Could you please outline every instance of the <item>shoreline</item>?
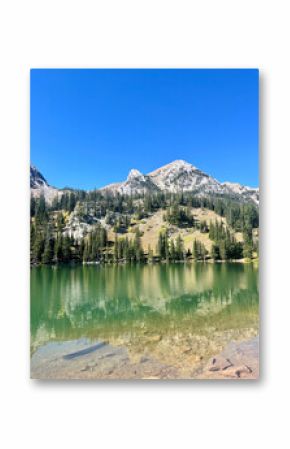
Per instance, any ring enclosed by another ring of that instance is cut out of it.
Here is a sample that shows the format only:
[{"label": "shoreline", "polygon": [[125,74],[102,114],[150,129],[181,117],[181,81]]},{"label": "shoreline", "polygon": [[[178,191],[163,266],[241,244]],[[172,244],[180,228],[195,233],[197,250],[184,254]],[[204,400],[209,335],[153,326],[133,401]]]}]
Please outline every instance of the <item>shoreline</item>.
[{"label": "shoreline", "polygon": [[107,262],[93,261],[86,261],[88,262],[80,261],[74,261],[74,260],[67,262],[43,264],[45,263],[30,263],[30,268],[37,267],[49,266],[53,267],[62,266],[75,266],[86,265],[90,266],[92,265],[105,266],[140,265],[150,265],[181,264],[202,264],[219,264],[232,263],[243,264],[245,265],[254,263],[259,264],[259,258],[249,260],[245,259],[219,260],[210,259],[204,260],[185,260],[167,261],[165,260],[153,262],[143,261],[138,262],[130,261]]}]

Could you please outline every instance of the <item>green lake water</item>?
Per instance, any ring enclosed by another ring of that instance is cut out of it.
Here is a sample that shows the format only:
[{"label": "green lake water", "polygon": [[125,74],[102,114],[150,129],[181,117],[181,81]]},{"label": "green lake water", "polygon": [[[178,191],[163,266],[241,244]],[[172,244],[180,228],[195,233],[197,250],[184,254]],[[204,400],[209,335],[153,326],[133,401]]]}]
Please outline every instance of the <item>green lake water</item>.
[{"label": "green lake water", "polygon": [[258,268],[252,264],[197,264],[129,265],[111,265],[47,266],[31,268],[31,347],[32,353],[47,343],[69,341],[84,338],[94,341],[106,341],[112,344],[122,345],[139,354],[156,350],[154,342],[163,341],[162,349],[164,357],[174,352],[174,347],[190,345],[196,353],[210,354],[219,349],[232,340],[246,339],[258,335],[258,304],[259,300],[258,287]]}]

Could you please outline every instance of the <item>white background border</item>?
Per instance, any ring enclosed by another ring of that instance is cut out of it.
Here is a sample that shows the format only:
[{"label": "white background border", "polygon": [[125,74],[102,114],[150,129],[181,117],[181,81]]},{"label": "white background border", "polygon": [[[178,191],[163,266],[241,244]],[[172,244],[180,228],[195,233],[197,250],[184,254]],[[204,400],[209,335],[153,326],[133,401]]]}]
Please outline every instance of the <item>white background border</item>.
[{"label": "white background border", "polygon": [[[289,447],[288,425],[289,421],[289,323],[288,263],[289,243],[289,130],[289,16],[286,1],[269,2],[249,0],[239,1],[157,1],[89,1],[85,0],[13,1],[3,0],[0,7],[1,81],[0,86],[1,224],[1,311],[0,315],[1,345],[1,422],[0,443],[3,448],[29,447],[54,449],[63,447],[134,448],[217,448]],[[29,380],[29,319],[28,212],[29,190],[28,176],[29,162],[29,70],[34,67],[256,67],[260,69],[261,93],[260,159],[262,196],[261,293],[262,376],[260,382],[188,382],[46,383]]]}]

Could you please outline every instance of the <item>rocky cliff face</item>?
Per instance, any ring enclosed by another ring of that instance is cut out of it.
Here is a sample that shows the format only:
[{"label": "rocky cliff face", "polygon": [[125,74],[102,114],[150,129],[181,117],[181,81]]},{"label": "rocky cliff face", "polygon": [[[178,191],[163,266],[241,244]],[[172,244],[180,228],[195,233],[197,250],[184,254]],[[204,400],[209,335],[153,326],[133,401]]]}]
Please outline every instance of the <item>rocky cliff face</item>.
[{"label": "rocky cliff face", "polygon": [[236,183],[226,182],[222,184],[222,185],[227,187],[232,193],[238,196],[240,195],[241,196],[246,199],[252,200],[255,204],[259,204],[259,189],[241,185],[242,184]]},{"label": "rocky cliff face", "polygon": [[57,189],[49,185],[47,181],[37,168],[31,164],[30,169],[30,181],[31,195],[36,198],[41,196],[42,195],[45,197],[46,201],[50,203],[53,199],[54,197],[58,195],[60,191]]},{"label": "rocky cliff face", "polygon": [[221,188],[220,183],[210,176],[188,163],[182,160],[177,160],[158,169],[152,172],[148,175],[159,188],[160,190],[175,193],[181,192],[203,190],[207,192],[218,192]]},{"label": "rocky cliff face", "polygon": [[158,192],[160,190],[156,184],[152,180],[149,175],[144,175],[139,171],[133,168],[129,173],[126,181],[120,183],[112,184],[103,188],[103,190],[110,191],[114,193],[118,192],[119,194],[129,195]]},{"label": "rocky cliff face", "polygon": [[35,189],[47,187],[49,187],[49,185],[44,177],[38,170],[35,166],[31,165],[30,168],[30,188]]}]

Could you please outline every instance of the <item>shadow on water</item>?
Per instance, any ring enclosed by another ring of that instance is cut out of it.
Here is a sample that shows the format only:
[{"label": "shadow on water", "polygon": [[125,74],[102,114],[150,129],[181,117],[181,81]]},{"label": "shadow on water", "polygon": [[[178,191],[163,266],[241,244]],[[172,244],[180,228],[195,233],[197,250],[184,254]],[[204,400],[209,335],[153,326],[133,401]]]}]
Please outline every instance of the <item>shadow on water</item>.
[{"label": "shadow on water", "polygon": [[63,359],[68,360],[74,359],[91,353],[96,351],[106,346],[106,344],[105,342],[101,342],[97,344],[81,350],[68,354],[65,355],[64,354]]}]

